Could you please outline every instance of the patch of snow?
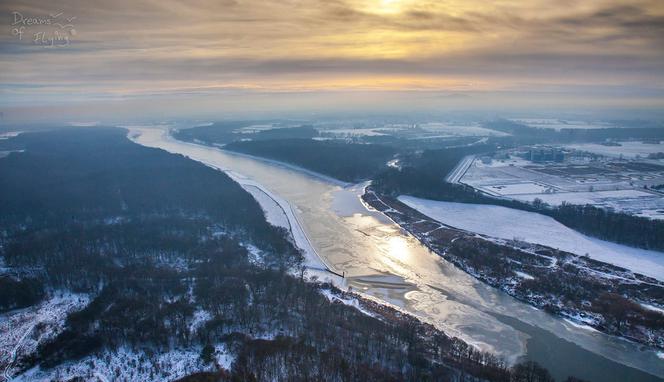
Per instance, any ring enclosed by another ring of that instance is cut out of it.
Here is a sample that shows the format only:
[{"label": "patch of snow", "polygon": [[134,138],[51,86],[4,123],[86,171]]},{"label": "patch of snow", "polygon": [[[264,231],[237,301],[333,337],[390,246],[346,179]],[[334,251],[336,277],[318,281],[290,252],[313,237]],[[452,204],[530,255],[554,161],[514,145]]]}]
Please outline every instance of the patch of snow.
[{"label": "patch of snow", "polygon": [[409,196],[400,196],[399,201],[444,224],[472,232],[509,240],[518,237],[528,242],[555,248],[582,256],[588,254],[591,258],[631,270],[638,273],[664,281],[664,253],[631,247],[589,237],[565,226],[550,217],[535,213],[498,206],[445,202],[422,199]]},{"label": "patch of snow", "polygon": [[0,140],[4,140],[15,137],[22,133],[21,131],[10,131],[8,132],[0,133]]},{"label": "patch of snow", "polygon": [[485,185],[484,189],[495,195],[508,195],[531,194],[543,194],[552,187],[550,186],[534,182],[523,182],[521,183],[505,184],[486,186]]},{"label": "patch of snow", "polygon": [[649,304],[643,303],[639,304],[644,308],[648,310],[664,314],[664,308],[659,307]]},{"label": "patch of snow", "polygon": [[213,318],[212,317],[211,313],[202,309],[198,309],[194,312],[192,320],[190,324],[190,333],[194,333],[208,321]]},{"label": "patch of snow", "polygon": [[274,200],[260,188],[252,185],[248,185],[243,187],[246,191],[250,193],[263,209],[267,222],[275,226],[290,229],[288,217],[278,203]]},{"label": "patch of snow", "polygon": [[521,278],[528,280],[534,280],[535,278],[533,276],[523,272],[517,271],[515,271],[515,274]]},{"label": "patch of snow", "polygon": [[[215,365],[205,365],[200,358],[201,347],[195,347],[184,349],[175,349],[162,353],[155,353],[151,350],[137,351],[123,347],[114,352],[106,351],[100,354],[86,357],[77,361],[65,363],[50,369],[43,370],[38,367],[29,370],[12,380],[19,382],[36,381],[69,380],[76,377],[82,378],[87,381],[133,381],[148,382],[178,379],[197,372],[215,370]],[[215,346],[215,356],[221,367],[228,368],[235,358],[222,346]]]},{"label": "patch of snow", "polygon": [[99,121],[80,121],[76,122],[70,122],[69,125],[75,127],[90,127],[99,126],[101,122]]},{"label": "patch of snow", "polygon": [[524,124],[532,128],[560,130],[565,129],[598,129],[616,127],[610,123],[599,121],[585,121],[565,120],[550,118],[521,118],[517,119],[510,119],[513,121]]},{"label": "patch of snow", "polygon": [[59,292],[37,305],[27,308],[13,311],[0,315],[0,364],[0,370],[6,379],[10,378],[14,371],[14,366],[28,356],[34,353],[39,345],[53,338],[63,331],[66,317],[71,312],[80,310],[90,302],[89,296],[85,294],[77,294],[66,292]]},{"label": "patch of snow", "polygon": [[356,298],[343,298],[332,291],[328,289],[323,289],[320,291],[330,302],[340,302],[346,305],[353,307],[364,314],[368,316],[375,317],[375,315],[371,312],[362,307],[358,299]]},{"label": "patch of snow", "polygon": [[[645,198],[662,199],[652,193],[631,189],[626,190],[589,191],[573,192],[559,192],[544,194],[530,194],[516,195],[514,199],[526,201],[531,201],[537,198],[551,205],[560,205],[564,201],[573,204],[600,204],[605,203],[613,199],[618,199],[619,202],[624,203],[626,199],[641,199]],[[620,207],[617,203],[613,208]]]},{"label": "patch of snow", "polygon": [[418,126],[427,131],[446,135],[443,136],[507,136],[509,134],[495,130],[488,129],[480,126],[481,125],[475,123],[471,124],[438,123],[434,122],[430,123],[425,123]]},{"label": "patch of snow", "polygon": [[594,332],[600,332],[594,328],[590,326],[585,324],[581,324],[572,319],[564,318],[563,320],[573,326],[577,328],[578,328]]},{"label": "patch of snow", "polygon": [[378,129],[367,128],[357,129],[346,129],[321,129],[320,132],[323,133],[339,137],[351,137],[374,136],[382,136],[387,135]]},{"label": "patch of snow", "polygon": [[232,364],[235,359],[235,356],[227,350],[225,345],[221,344],[215,346],[215,354],[218,365],[227,370],[230,370]]}]

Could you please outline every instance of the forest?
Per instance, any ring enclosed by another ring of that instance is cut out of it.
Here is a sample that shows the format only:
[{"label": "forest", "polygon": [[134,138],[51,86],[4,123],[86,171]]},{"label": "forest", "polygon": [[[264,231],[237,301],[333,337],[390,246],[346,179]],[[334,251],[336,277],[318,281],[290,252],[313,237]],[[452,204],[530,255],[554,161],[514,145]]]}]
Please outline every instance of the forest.
[{"label": "forest", "polygon": [[318,131],[311,126],[303,125],[297,127],[281,128],[272,128],[254,131],[241,131],[240,129],[255,125],[266,125],[266,121],[257,122],[251,121],[229,121],[227,122],[216,122],[209,126],[202,126],[179,130],[174,133],[175,138],[181,140],[190,142],[197,141],[203,142],[210,145],[215,144],[222,145],[237,141],[248,140],[294,139],[309,139],[318,136]]},{"label": "forest", "polygon": [[[201,361],[212,362],[211,344],[225,344],[237,356],[230,369],[194,374],[186,380],[369,380],[446,380],[468,376],[495,381],[552,381],[547,371],[530,361],[510,368],[501,360],[395,310],[358,298],[372,314],[368,315],[348,305],[331,302],[320,290],[345,295],[331,286],[308,282],[300,277],[301,256],[284,231],[267,224],[258,203],[227,176],[181,156],[139,146],[126,139],[124,129],[90,129],[72,129],[20,135],[15,142],[24,149],[0,160],[1,255],[4,265],[2,281],[11,287],[0,289],[0,301],[4,310],[33,305],[53,292],[62,290],[90,294],[91,302],[81,310],[68,314],[62,332],[40,345],[31,356],[18,361],[22,371],[36,365],[46,370],[64,363],[126,347],[150,353],[166,352],[178,347],[201,347]],[[196,316],[203,311],[209,315],[199,327],[192,326]],[[26,296],[14,294],[17,289],[26,289]],[[154,373],[160,373],[157,365],[133,367],[152,367]]]}]

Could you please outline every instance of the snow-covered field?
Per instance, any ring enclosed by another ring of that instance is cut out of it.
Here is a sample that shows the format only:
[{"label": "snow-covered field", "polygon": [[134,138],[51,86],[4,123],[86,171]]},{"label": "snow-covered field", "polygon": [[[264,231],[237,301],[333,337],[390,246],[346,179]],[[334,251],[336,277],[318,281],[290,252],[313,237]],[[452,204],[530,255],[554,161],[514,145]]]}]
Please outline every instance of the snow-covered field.
[{"label": "snow-covered field", "polygon": [[[514,199],[526,201],[531,201],[538,198],[547,203],[553,205],[560,205],[563,201],[574,204],[601,204],[614,199],[619,199],[623,200],[627,199],[656,198],[662,199],[651,193],[638,190],[631,189],[629,190],[597,191],[579,192],[558,192],[542,194],[530,194],[516,195]],[[611,207],[619,209],[619,206],[613,206]]]},{"label": "snow-covered field", "polygon": [[495,195],[511,195],[534,194],[541,194],[552,188],[547,185],[542,184],[533,182],[524,182],[522,183],[505,184],[497,185],[493,185],[482,187],[487,191]]},{"label": "snow-covered field", "polygon": [[503,239],[511,239],[518,238],[523,241],[542,245],[581,255],[588,254],[591,258],[618,266],[664,281],[664,253],[635,248],[588,237],[573,230],[544,215],[497,206],[445,202],[422,199],[409,196],[399,196],[400,201],[426,215],[445,224],[472,232]]},{"label": "snow-covered field", "polygon": [[607,122],[595,121],[590,122],[586,121],[565,120],[546,118],[521,118],[519,119],[512,119],[513,121],[524,124],[530,127],[542,129],[552,129],[556,130],[567,129],[595,129],[616,127]]},{"label": "snow-covered field", "polygon": [[8,132],[0,133],[0,140],[4,140],[18,136],[21,132],[22,131],[12,131]]},{"label": "snow-covered field", "polygon": [[[652,153],[664,152],[664,143],[655,144],[651,143],[644,143],[637,141],[624,141],[622,142],[618,142],[621,146],[608,146],[597,144],[574,144],[566,145],[565,147],[588,152],[610,157],[618,157],[622,156],[626,158],[646,157]],[[662,133],[664,137],[664,129]]]},{"label": "snow-covered field", "polygon": [[433,123],[425,123],[420,125],[419,127],[429,132],[441,134],[448,136],[506,136],[506,133],[481,127],[479,124],[471,124],[467,125],[450,123]]},{"label": "snow-covered field", "polygon": [[70,312],[80,310],[89,303],[89,296],[84,294],[62,293],[54,294],[54,295],[35,306],[23,309],[11,311],[0,316],[0,372],[3,378],[10,379],[16,371],[14,367],[26,357],[35,352],[39,344],[53,338],[63,330],[65,319]]},{"label": "snow-covered field", "polygon": [[381,136],[386,135],[385,133],[380,131],[379,129],[367,128],[355,129],[345,128],[343,129],[321,129],[320,132],[326,134],[332,135],[338,137],[352,137],[375,136]]},{"label": "snow-covered field", "polygon": [[664,198],[656,194],[633,189],[631,190],[597,191],[591,192],[564,192],[525,194],[520,194],[510,195],[511,198],[522,201],[531,202],[537,198],[548,204],[556,206],[560,205],[564,202],[583,205],[590,204],[599,207],[606,208],[652,219],[664,219]]},{"label": "snow-covered field", "polygon": [[[493,196],[529,202],[539,199],[551,205],[560,205],[563,201],[573,204],[590,204],[599,207],[653,219],[664,219],[664,197],[653,191],[645,190],[641,187],[642,183],[658,183],[653,173],[636,174],[626,173],[635,183],[631,184],[629,178],[616,178],[613,173],[604,173],[600,170],[596,170],[597,173],[585,176],[564,176],[548,173],[545,166],[536,164],[517,157],[506,159],[485,161],[476,158],[461,175],[450,180],[468,185]],[[578,166],[574,169],[583,168],[585,166]],[[553,169],[559,168],[553,165]]]}]

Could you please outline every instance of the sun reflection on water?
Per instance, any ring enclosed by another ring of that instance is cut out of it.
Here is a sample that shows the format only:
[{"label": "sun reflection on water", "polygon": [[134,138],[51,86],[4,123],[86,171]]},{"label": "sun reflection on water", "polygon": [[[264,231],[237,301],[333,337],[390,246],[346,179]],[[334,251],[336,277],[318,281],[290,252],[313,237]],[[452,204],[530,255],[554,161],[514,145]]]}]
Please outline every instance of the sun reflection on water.
[{"label": "sun reflection on water", "polygon": [[388,255],[392,258],[396,260],[403,261],[407,260],[410,256],[410,249],[408,243],[406,239],[400,236],[391,236],[388,240]]}]

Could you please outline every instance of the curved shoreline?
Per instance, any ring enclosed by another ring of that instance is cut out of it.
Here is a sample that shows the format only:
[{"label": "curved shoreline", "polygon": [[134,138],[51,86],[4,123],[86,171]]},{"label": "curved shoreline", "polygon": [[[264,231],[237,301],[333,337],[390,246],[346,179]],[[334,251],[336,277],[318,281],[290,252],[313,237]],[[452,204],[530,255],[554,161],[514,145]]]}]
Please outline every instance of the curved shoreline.
[{"label": "curved shoreline", "polygon": [[[305,262],[308,272],[319,277],[333,275],[338,277],[342,277],[339,273],[320,256],[312,244],[290,203],[270,191],[261,184],[250,179],[242,174],[194,158],[190,158],[211,168],[224,173],[248,192],[247,187],[252,187],[258,189],[276,204],[284,214],[289,224],[289,229],[291,236],[297,247],[303,251],[305,256]],[[145,146],[151,147],[148,142],[141,142],[140,137],[146,137],[146,133],[156,133],[161,134],[168,140],[173,141],[211,150],[220,150],[220,148],[177,140],[170,134],[170,130],[135,127],[126,127],[128,131],[127,137],[135,143]],[[264,211],[270,208],[254,198]],[[236,154],[227,150],[223,150],[224,152]],[[322,271],[324,275],[319,274]]]},{"label": "curved shoreline", "polygon": [[230,154],[248,158],[274,165],[301,173],[308,175],[338,186],[345,188],[353,185],[355,183],[349,183],[315,171],[307,169],[298,165],[286,162],[245,153],[239,151],[229,150],[224,148],[225,145],[221,145],[209,144],[203,141],[199,141],[200,143],[181,140],[177,139],[173,135],[169,133],[169,138],[179,142],[212,148],[218,149]]}]

